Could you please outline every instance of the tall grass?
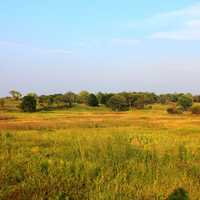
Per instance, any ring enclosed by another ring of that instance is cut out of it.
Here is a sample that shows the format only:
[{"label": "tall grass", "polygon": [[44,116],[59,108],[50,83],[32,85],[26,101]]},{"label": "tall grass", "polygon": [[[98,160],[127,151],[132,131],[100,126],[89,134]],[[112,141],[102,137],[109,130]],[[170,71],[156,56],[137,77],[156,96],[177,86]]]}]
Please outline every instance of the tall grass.
[{"label": "tall grass", "polygon": [[172,136],[166,132],[162,132],[155,134],[137,132],[133,129],[123,128],[112,128],[108,129],[74,129],[55,131],[30,131],[2,132],[0,139],[0,172],[1,176],[0,183],[0,199],[96,199],[166,199],[170,192],[179,187],[184,187],[195,200],[200,196],[199,185],[200,187],[200,172],[199,163],[200,157],[199,146],[200,142],[192,139],[195,135],[184,139],[178,134]]},{"label": "tall grass", "polygon": [[192,199],[199,199],[200,195],[200,119],[199,117],[186,114],[179,116],[173,116],[167,115],[162,106],[157,105],[151,110],[137,111],[122,113],[113,113],[109,111],[92,111],[92,112],[80,110],[64,111],[56,111],[41,113],[27,114],[15,112],[11,113],[1,112],[2,120],[0,120],[0,199],[5,200],[36,200],[45,199],[52,200],[77,199],[118,200],[130,199],[137,200],[149,200],[153,199],[164,200],[177,188],[184,188]]}]

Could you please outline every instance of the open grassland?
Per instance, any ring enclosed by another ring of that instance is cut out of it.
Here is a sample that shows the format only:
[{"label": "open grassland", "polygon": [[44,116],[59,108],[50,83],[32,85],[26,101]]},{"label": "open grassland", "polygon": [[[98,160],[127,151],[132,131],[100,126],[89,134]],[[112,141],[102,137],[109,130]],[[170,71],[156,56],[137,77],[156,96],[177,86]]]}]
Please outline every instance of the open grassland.
[{"label": "open grassland", "polygon": [[100,199],[104,200],[108,199],[117,200],[125,199],[146,200],[154,199],[163,200],[175,189],[179,187],[185,188],[189,193],[192,200],[200,199],[200,117],[188,113],[181,115],[168,115],[165,111],[166,107],[158,105],[154,105],[152,109],[146,110],[137,110],[126,112],[115,113],[105,108],[96,108],[95,110],[83,107],[75,107],[69,110],[41,112],[29,114],[17,112],[12,112],[0,111],[0,199],[5,200],[16,200],[47,199],[51,200],[78,199]]}]

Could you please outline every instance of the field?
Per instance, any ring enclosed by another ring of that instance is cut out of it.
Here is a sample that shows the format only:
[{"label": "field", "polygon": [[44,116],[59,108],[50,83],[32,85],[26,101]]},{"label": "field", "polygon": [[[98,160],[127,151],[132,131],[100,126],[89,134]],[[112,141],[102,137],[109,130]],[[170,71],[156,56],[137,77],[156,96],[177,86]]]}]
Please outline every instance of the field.
[{"label": "field", "polygon": [[136,110],[125,112],[113,112],[105,108],[99,108],[93,109],[83,106],[75,107],[69,110],[40,112],[30,114],[19,112],[0,111],[0,200],[55,200],[74,199],[121,200],[125,199],[140,200],[149,200],[153,199],[162,200],[166,199],[171,192],[175,189],[181,187],[188,191],[190,198],[196,200],[200,198],[200,117],[187,113],[180,115],[170,115],[166,113],[166,107],[162,105],[153,105],[152,109],[140,110]]}]

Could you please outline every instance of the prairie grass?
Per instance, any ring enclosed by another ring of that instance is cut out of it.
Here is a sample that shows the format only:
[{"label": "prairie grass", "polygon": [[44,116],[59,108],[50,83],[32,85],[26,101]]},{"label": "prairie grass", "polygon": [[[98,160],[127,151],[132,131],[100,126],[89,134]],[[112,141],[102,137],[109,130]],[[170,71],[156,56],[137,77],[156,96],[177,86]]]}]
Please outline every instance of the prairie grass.
[{"label": "prairie grass", "polygon": [[137,110],[128,112],[116,113],[104,109],[105,108],[94,111],[87,110],[83,111],[76,108],[72,110],[45,112],[31,114],[27,114],[16,112],[9,113],[5,112],[0,113],[1,116],[6,115],[12,116],[13,119],[0,120],[0,199],[5,200],[26,200],[47,199],[51,200],[74,199],[100,199],[104,200],[108,199],[119,200],[123,199],[148,200],[155,199],[159,200],[166,199],[171,192],[175,189],[181,187],[188,191],[191,199],[200,199],[200,117],[189,114],[170,116],[164,110],[163,106],[156,105],[150,110]]}]

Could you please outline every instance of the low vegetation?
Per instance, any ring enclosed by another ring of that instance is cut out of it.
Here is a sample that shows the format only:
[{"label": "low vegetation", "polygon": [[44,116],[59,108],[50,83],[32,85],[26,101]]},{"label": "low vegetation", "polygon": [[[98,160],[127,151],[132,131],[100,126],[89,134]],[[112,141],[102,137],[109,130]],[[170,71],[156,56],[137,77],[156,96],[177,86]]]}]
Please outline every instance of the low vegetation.
[{"label": "low vegetation", "polygon": [[[200,188],[200,164],[200,119],[198,115],[192,115],[193,110],[198,110],[199,105],[196,100],[191,108],[183,109],[178,100],[181,95],[177,98],[173,97],[168,103],[160,103],[157,96],[149,95],[149,98],[135,94],[124,93],[110,95],[108,99],[104,93],[95,95],[100,106],[88,106],[88,96],[93,96],[85,91],[81,94],[68,93],[61,95],[39,96],[31,94],[27,95],[30,99],[37,101],[37,112],[22,112],[19,105],[23,104],[25,97],[23,99],[5,98],[5,104],[0,114],[0,199],[4,200],[39,199],[59,200],[66,199],[100,199],[104,200],[109,199],[113,200],[118,199],[149,200],[198,199],[200,195],[199,186]],[[165,112],[170,105],[177,109],[181,108],[184,112],[180,115],[172,115]],[[113,110],[122,112],[113,112]],[[140,108],[144,105],[144,109]]]},{"label": "low vegetation", "polygon": [[191,109],[192,113],[195,114],[199,114],[200,116],[200,105],[194,105]]}]

